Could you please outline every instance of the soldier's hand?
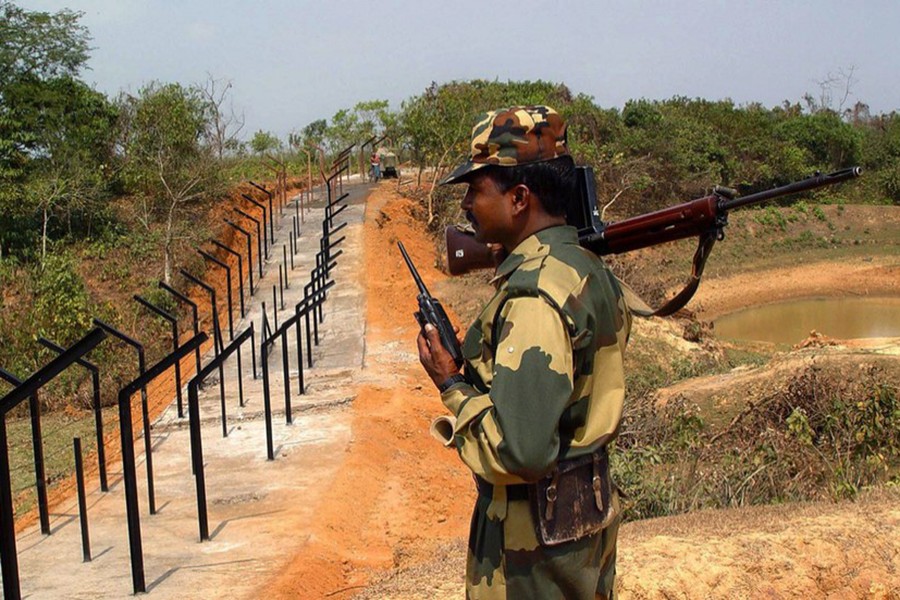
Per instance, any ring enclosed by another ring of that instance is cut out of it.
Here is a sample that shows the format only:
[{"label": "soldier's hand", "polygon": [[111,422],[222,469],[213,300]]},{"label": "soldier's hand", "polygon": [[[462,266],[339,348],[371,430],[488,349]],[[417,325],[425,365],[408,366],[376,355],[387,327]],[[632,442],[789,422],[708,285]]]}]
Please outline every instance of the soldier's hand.
[{"label": "soldier's hand", "polygon": [[[424,333],[420,331],[417,340],[420,361],[436,387],[452,375],[458,374],[459,370],[450,354],[442,345],[437,329],[432,324],[426,324]],[[458,334],[460,329],[454,326],[454,331]]]}]

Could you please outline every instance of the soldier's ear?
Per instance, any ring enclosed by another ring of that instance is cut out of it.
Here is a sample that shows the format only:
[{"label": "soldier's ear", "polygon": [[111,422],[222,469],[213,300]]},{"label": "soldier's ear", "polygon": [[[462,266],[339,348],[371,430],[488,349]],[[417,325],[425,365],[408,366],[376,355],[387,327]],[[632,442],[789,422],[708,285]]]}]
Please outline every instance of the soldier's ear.
[{"label": "soldier's ear", "polygon": [[513,196],[513,207],[515,212],[519,212],[527,208],[531,198],[531,193],[528,187],[523,184],[518,184],[511,189]]}]

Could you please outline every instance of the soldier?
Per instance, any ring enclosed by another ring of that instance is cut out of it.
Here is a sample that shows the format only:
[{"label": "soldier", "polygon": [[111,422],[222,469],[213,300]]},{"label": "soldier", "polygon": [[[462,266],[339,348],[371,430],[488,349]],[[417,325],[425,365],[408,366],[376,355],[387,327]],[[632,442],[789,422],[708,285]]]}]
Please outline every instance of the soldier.
[{"label": "soldier", "polygon": [[606,448],[618,432],[624,397],[623,354],[632,322],[617,282],[599,258],[579,246],[575,229],[565,225],[565,204],[577,194],[574,164],[566,145],[566,125],[556,111],[543,105],[496,110],[487,114],[473,129],[470,158],[445,178],[444,184],[466,183],[469,187],[461,205],[479,241],[501,245],[505,256],[492,281],[498,290],[461,340],[465,361],[463,375],[440,343],[436,330],[429,324],[417,340],[421,364],[440,391],[442,402],[456,417],[452,438],[460,457],[475,475],[477,497],[470,527],[466,579],[467,598],[567,599],[614,598],[616,532],[621,519],[616,488],[610,483]]}]

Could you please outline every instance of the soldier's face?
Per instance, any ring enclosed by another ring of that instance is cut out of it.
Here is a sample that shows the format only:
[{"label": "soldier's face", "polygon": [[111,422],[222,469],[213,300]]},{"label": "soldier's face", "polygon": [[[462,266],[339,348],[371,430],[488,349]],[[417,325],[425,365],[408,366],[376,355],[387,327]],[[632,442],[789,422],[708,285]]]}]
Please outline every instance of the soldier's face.
[{"label": "soldier's face", "polygon": [[512,203],[513,195],[512,190],[503,194],[493,180],[487,174],[477,174],[470,179],[467,192],[461,203],[461,208],[465,211],[466,217],[472,224],[478,241],[484,243],[494,242],[506,245],[507,240],[512,236]]}]

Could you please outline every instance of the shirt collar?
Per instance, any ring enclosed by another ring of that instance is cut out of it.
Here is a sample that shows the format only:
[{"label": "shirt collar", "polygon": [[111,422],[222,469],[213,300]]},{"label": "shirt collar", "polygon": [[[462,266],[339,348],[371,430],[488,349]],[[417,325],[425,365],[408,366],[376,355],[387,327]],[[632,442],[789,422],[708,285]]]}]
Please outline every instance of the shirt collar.
[{"label": "shirt collar", "polygon": [[525,239],[514,249],[500,265],[491,281],[494,284],[506,278],[514,271],[522,265],[532,261],[543,259],[550,252],[550,247],[568,243],[578,244],[577,230],[573,227],[560,225],[547,228],[536,232]]}]

